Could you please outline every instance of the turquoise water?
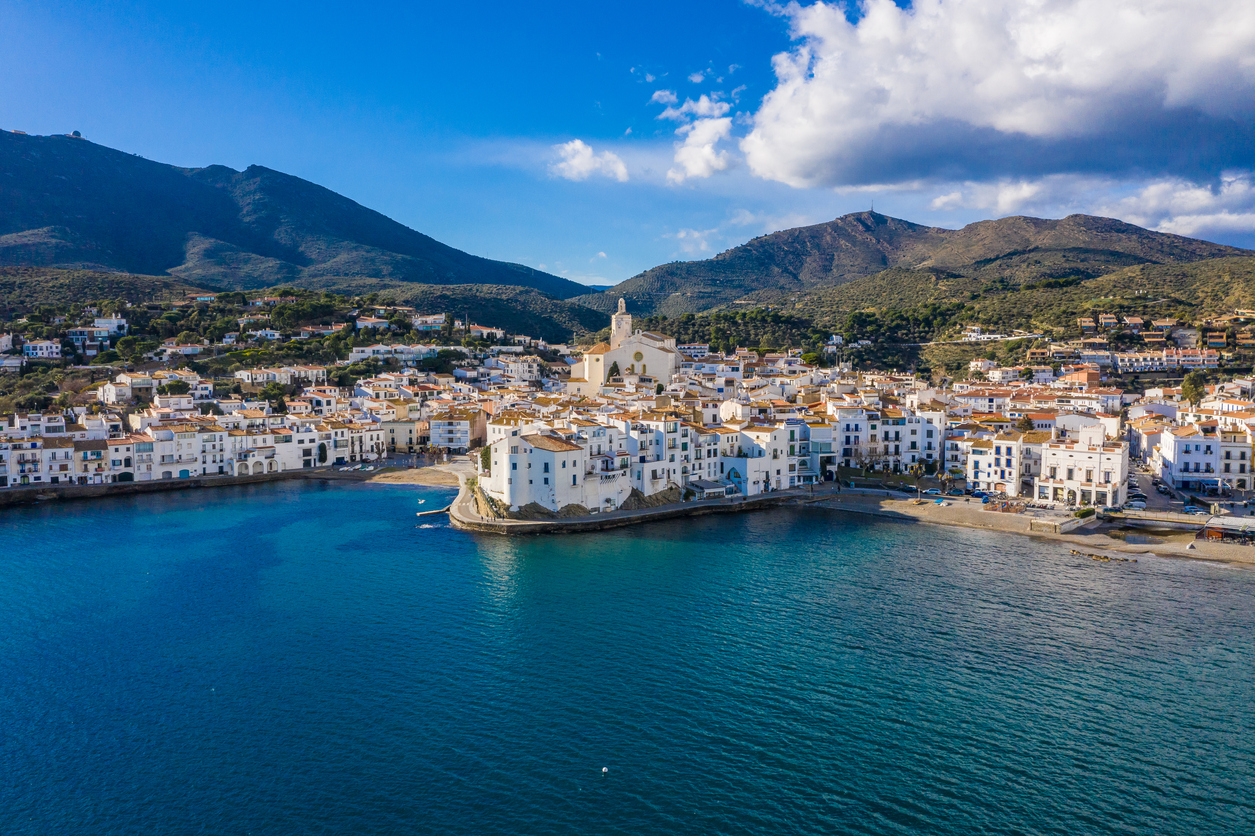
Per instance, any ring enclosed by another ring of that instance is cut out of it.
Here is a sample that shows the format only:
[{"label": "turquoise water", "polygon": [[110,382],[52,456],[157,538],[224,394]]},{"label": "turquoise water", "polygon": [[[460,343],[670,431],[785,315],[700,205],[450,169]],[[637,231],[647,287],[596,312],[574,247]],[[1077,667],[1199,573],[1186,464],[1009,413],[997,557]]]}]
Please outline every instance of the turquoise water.
[{"label": "turquoise water", "polygon": [[684,520],[594,535],[508,540],[473,537],[413,516],[452,495],[444,489],[288,483],[12,510],[0,516],[0,833],[19,834],[1113,833],[1255,833],[1255,729],[1255,572],[1154,558],[1127,565],[1078,560],[1057,545],[975,531],[859,521],[823,510],[789,510]]}]

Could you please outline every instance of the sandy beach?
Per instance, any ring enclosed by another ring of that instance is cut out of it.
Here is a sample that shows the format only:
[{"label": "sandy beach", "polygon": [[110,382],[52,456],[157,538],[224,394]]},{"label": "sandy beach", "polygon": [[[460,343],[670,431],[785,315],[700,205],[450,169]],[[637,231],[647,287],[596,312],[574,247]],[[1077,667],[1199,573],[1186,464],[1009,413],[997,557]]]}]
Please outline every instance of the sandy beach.
[{"label": "sandy beach", "polygon": [[398,484],[412,484],[428,486],[438,486],[455,487],[459,485],[459,478],[454,474],[438,468],[437,466],[415,468],[393,469],[387,469],[371,476],[367,481],[373,483]]},{"label": "sandy beach", "polygon": [[1255,547],[1196,540],[1192,531],[1145,531],[1095,522],[1066,534],[1053,534],[1029,530],[1029,517],[1022,515],[989,511],[982,504],[956,501],[942,507],[932,502],[916,505],[911,500],[843,493],[814,504],[831,510],[866,514],[905,521],[991,530],[1055,541],[1085,552],[1135,557],[1140,554],[1214,561],[1255,568]]}]

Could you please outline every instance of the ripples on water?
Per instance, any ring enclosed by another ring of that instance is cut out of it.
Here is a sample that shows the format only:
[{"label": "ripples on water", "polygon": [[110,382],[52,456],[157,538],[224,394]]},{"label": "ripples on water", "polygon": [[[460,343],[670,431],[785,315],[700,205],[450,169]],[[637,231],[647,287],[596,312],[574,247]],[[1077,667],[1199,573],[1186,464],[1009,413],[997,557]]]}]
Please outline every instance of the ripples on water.
[{"label": "ripples on water", "polygon": [[1138,564],[1094,564],[1047,543],[983,532],[855,521],[826,511],[802,510],[684,520],[594,535],[513,540],[472,537],[412,514],[451,493],[446,490],[289,484],[9,511],[0,521],[0,833],[232,833],[1254,833],[1255,743],[1247,717],[1255,694],[1254,572],[1144,557]]}]

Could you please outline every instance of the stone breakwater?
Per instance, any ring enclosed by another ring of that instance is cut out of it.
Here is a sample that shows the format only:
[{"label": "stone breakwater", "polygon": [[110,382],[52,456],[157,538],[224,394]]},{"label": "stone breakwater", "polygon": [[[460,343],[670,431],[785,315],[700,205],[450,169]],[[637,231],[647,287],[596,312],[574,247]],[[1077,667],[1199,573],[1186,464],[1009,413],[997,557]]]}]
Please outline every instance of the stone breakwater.
[{"label": "stone breakwater", "polygon": [[799,504],[819,499],[803,493],[783,491],[743,500],[698,500],[636,510],[607,512],[588,516],[541,520],[492,519],[480,513],[471,491],[463,481],[460,492],[449,510],[451,522],[458,529],[480,533],[511,536],[591,532],[680,517],[727,513],[740,513],[788,504]]}]

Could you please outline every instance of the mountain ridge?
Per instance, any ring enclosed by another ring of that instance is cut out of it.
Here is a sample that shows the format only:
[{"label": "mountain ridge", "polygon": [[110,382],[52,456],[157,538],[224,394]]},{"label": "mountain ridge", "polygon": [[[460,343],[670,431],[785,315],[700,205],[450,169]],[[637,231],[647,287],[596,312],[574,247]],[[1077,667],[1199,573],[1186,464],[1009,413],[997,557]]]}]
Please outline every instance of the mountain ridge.
[{"label": "mountain ridge", "polygon": [[1150,231],[1117,219],[1075,214],[1058,220],[1017,216],[975,222],[957,230],[922,225],[873,212],[857,212],[827,222],[765,234],[703,261],[669,263],[647,270],[602,293],[573,297],[572,302],[608,312],[622,296],[634,313],[674,316],[726,308],[741,303],[770,303],[831,288],[890,269],[925,270],[1020,284],[1036,280],[1068,277],[1091,278],[1138,264],[1185,263],[1212,258],[1255,256],[1255,252],[1171,234]]},{"label": "mountain ridge", "polygon": [[528,287],[563,299],[586,293],[585,286],[522,265],[495,261],[462,252],[312,182],[257,165],[238,171],[218,164],[196,169],[171,166],[69,136],[39,137],[0,131],[0,265],[115,271],[141,275],[170,275],[191,283],[222,289],[250,289],[338,276],[434,284],[489,284]]}]

